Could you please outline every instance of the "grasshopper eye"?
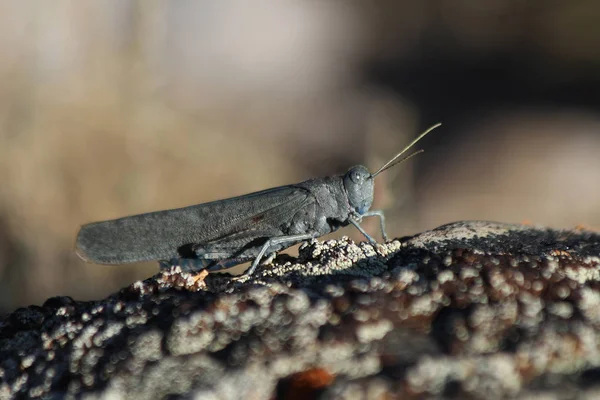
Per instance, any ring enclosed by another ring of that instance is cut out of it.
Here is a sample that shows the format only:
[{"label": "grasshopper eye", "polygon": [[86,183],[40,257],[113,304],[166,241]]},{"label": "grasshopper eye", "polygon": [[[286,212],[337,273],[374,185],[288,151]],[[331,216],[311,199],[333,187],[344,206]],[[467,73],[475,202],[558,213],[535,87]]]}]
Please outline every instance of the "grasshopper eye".
[{"label": "grasshopper eye", "polygon": [[361,174],[357,171],[351,171],[350,176],[351,181],[354,183],[361,183],[363,180],[363,178]]}]

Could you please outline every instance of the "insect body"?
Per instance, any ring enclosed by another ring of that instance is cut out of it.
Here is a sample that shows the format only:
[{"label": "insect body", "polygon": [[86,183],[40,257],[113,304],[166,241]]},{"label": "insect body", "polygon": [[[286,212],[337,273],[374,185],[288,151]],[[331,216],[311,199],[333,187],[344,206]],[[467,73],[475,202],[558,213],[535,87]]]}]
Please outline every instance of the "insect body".
[{"label": "insect body", "polygon": [[374,178],[380,173],[420,152],[416,152],[403,159],[399,158],[420,139],[441,124],[437,124],[426,131],[372,175],[365,166],[354,166],[343,175],[308,180],[300,183],[278,187],[232,198],[176,209],[153,212],[83,225],[78,234],[76,246],[77,254],[84,260],[102,264],[119,264],[142,261],[158,260],[163,268],[172,265],[181,265],[194,272],[206,268],[211,271],[228,268],[234,265],[254,260],[246,274],[252,274],[266,253],[272,254],[305,240],[323,236],[351,223],[371,242],[376,243],[359,225],[363,217],[379,216],[383,239],[387,240],[384,215],[382,211],[370,211],[374,192]]}]

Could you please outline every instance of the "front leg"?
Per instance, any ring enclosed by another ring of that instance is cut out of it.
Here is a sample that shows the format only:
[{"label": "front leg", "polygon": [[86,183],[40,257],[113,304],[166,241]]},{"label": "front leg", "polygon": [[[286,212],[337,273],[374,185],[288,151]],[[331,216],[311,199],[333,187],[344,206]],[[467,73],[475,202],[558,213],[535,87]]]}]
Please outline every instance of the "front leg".
[{"label": "front leg", "polygon": [[384,243],[388,241],[388,238],[385,227],[385,217],[383,211],[379,210],[375,210],[373,211],[369,211],[363,214],[362,217],[369,217],[374,216],[379,217],[380,221],[380,225],[382,237],[384,239]]},{"label": "front leg", "polygon": [[348,221],[358,229],[365,237],[371,244],[376,244],[376,241],[360,226],[359,222],[360,222],[362,218],[363,217],[357,214],[357,216],[351,215],[348,219]]}]

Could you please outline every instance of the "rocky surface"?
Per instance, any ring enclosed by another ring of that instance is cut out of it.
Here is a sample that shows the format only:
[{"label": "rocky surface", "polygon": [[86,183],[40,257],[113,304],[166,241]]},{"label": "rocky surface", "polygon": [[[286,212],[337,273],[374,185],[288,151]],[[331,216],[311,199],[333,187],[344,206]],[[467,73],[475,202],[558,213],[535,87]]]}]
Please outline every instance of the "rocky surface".
[{"label": "rocky surface", "polygon": [[600,234],[584,230],[561,231],[485,222],[459,222],[414,236],[374,246],[345,239],[337,241],[313,241],[302,246],[298,259],[281,255],[250,278],[215,274],[193,277],[176,268],[130,286],[103,300],[84,303],[57,296],[38,306],[19,309],[0,320],[0,399],[18,397],[55,399],[69,397],[100,398],[205,398],[216,399],[323,398],[456,398],[464,399],[600,397]]}]

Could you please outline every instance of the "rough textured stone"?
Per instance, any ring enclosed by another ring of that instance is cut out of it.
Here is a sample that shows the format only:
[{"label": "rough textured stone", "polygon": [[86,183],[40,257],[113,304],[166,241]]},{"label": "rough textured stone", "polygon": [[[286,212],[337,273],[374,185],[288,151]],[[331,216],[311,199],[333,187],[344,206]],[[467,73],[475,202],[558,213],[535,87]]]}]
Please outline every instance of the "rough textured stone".
[{"label": "rough textured stone", "polygon": [[42,305],[18,310],[0,320],[0,398],[22,397],[43,398],[85,397],[90,398],[269,398],[383,398],[410,398],[429,397],[487,399],[514,397],[565,398],[578,394],[593,397],[600,392],[600,234],[584,230],[562,231],[486,222],[459,222],[411,237],[394,240],[385,244],[354,243],[348,239],[322,242],[315,240],[301,246],[298,259],[282,255],[250,277],[234,277],[218,274],[194,277],[175,267],[99,301],[78,302],[66,297],[51,298]]}]

